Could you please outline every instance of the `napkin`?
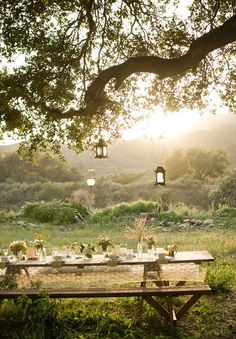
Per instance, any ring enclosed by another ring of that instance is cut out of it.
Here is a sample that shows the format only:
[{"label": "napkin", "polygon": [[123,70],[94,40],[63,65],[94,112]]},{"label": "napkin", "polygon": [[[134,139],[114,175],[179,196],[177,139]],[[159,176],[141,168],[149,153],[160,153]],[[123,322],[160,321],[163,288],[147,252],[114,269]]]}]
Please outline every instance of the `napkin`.
[{"label": "napkin", "polygon": [[53,268],[58,268],[62,267],[62,260],[55,260],[51,262],[52,269]]}]

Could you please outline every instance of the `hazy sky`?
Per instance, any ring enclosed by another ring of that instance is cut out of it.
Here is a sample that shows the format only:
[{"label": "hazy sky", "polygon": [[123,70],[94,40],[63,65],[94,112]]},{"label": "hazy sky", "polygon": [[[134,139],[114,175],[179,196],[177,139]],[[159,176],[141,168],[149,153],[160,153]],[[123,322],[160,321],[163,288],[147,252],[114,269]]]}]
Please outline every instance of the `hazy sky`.
[{"label": "hazy sky", "polygon": [[218,126],[226,124],[236,124],[236,115],[224,113],[220,114],[205,113],[201,116],[198,112],[188,111],[187,110],[182,112],[165,114],[160,112],[156,112],[153,116],[146,120],[139,123],[134,129],[128,130],[123,133],[123,138],[127,140],[133,139],[138,137],[145,136],[151,138],[157,137],[161,135],[166,139],[189,133],[195,130],[199,130],[212,129]]}]

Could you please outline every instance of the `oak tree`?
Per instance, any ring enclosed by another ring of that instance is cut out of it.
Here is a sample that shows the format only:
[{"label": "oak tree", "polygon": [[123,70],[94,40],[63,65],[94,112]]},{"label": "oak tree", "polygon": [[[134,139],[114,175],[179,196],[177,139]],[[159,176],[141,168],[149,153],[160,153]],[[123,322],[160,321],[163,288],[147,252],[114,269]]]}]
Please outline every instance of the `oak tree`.
[{"label": "oak tree", "polygon": [[91,145],[99,133],[99,129],[109,132],[110,139],[117,137],[124,126],[128,126],[144,115],[146,111],[159,107],[163,110],[177,111],[183,108],[204,110],[208,109],[215,110],[214,104],[217,96],[230,111],[234,111],[235,101],[235,71],[236,5],[235,0],[132,0],[9,0],[0,2],[0,54],[1,58],[0,83],[0,123],[1,133],[12,133],[18,138],[24,141],[21,151],[30,155],[37,149],[59,151],[60,145],[64,143],[80,152]]}]

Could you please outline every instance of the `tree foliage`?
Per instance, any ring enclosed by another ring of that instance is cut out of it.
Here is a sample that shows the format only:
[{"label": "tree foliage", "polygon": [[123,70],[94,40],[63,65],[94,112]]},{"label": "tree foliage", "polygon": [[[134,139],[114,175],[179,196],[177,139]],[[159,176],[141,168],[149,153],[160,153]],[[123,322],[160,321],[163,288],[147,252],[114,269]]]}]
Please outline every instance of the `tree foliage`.
[{"label": "tree foliage", "polygon": [[43,181],[68,182],[81,180],[81,176],[76,168],[69,168],[66,164],[60,161],[55,158],[50,159],[44,156],[37,156],[37,159],[34,163],[25,161],[19,158],[18,153],[11,153],[0,156],[0,183],[10,179],[11,181],[18,182],[36,182]]},{"label": "tree foliage", "polygon": [[232,207],[236,207],[236,171],[232,171],[232,172],[225,176],[220,182],[218,190],[213,194],[212,198],[216,205],[226,205]]},{"label": "tree foliage", "polygon": [[8,62],[7,66],[0,69],[0,120],[1,133],[10,132],[25,141],[21,151],[30,155],[37,149],[47,150],[48,146],[57,153],[62,142],[79,151],[92,145],[101,128],[109,133],[111,139],[118,136],[121,128],[130,124],[137,119],[136,111],[144,112],[145,107],[151,109],[158,105],[165,110],[177,110],[184,107],[206,109],[210,103],[212,90],[217,91],[223,103],[230,109],[234,110],[235,69],[234,56],[236,32],[235,0],[193,0],[188,7],[181,0],[141,0],[130,1],[124,0],[9,0],[0,2],[0,53],[3,64]]},{"label": "tree foliage", "polygon": [[167,171],[169,179],[174,180],[179,178],[187,174],[191,175],[194,179],[203,180],[207,178],[216,178],[223,174],[227,167],[228,163],[227,156],[225,152],[221,150],[203,150],[195,148],[191,148],[186,150],[176,150],[171,156],[167,158],[165,164]]}]

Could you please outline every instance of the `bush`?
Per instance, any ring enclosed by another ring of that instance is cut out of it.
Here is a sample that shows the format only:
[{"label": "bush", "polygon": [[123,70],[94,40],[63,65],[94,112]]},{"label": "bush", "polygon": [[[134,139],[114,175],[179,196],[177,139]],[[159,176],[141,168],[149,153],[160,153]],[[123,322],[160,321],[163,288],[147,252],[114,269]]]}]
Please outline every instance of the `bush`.
[{"label": "bush", "polygon": [[50,201],[54,199],[65,199],[69,198],[73,190],[74,190],[75,184],[70,182],[66,183],[48,182],[42,183],[38,182],[33,184],[25,183],[0,183],[0,208],[19,208],[27,202],[45,200]]},{"label": "bush", "polygon": [[126,215],[132,215],[136,214],[152,212],[152,211],[156,212],[157,210],[158,205],[156,202],[150,201],[136,201],[138,202],[130,203],[122,203],[110,208],[106,208],[102,210],[95,213],[92,219],[93,222],[100,222],[106,220],[112,220],[117,217],[120,217]]},{"label": "bush", "polygon": [[236,207],[236,171],[233,171],[223,178],[219,185],[219,189],[215,192],[213,193],[211,198],[216,206],[222,205],[227,205],[231,207]]},{"label": "bush", "polygon": [[207,272],[205,281],[211,288],[214,293],[224,293],[229,292],[232,287],[234,276],[232,270],[229,265],[224,265],[222,262],[218,261],[213,267],[209,268]]},{"label": "bush", "polygon": [[215,221],[219,228],[226,229],[235,229],[236,219],[236,208],[233,208],[225,206],[221,206],[220,209],[215,212]]},{"label": "bush", "polygon": [[0,210],[0,222],[8,222],[16,219],[18,215],[18,214],[11,210],[7,211],[3,210]]},{"label": "bush", "polygon": [[173,210],[169,210],[171,211],[161,211],[158,215],[158,221],[162,221],[173,222],[179,222],[183,221],[183,215],[178,214]]},{"label": "bush", "polygon": [[25,217],[38,222],[47,223],[61,224],[68,223],[74,223],[79,220],[83,220],[86,216],[90,215],[90,211],[87,208],[80,204],[65,202],[60,201],[56,200],[51,201],[53,202],[46,202],[42,201],[42,202],[29,203],[23,207],[23,213],[24,217]]}]

